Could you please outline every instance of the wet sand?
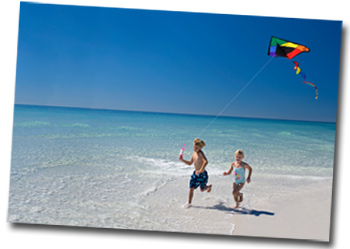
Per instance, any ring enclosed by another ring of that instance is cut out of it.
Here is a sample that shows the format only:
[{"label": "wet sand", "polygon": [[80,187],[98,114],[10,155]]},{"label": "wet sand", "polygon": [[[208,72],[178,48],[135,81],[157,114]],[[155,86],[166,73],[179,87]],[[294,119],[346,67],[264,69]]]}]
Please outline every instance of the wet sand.
[{"label": "wet sand", "polygon": [[211,176],[209,183],[213,184],[212,192],[208,193],[196,189],[191,208],[182,208],[187,201],[188,191],[188,179],[181,177],[175,178],[156,191],[145,196],[143,200],[150,214],[156,212],[153,218],[155,223],[162,222],[161,230],[165,231],[228,235],[239,236],[268,237],[323,241],[329,241],[329,236],[331,209],[332,183],[331,178],[310,178],[270,177],[255,175],[251,183],[243,187],[244,199],[239,208],[233,209],[234,202],[232,195],[232,181],[231,177]]}]

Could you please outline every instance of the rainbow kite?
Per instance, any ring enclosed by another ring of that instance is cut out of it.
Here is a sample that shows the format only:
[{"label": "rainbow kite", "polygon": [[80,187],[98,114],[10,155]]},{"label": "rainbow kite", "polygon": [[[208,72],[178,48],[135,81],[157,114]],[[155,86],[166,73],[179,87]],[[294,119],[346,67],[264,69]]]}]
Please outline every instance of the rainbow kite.
[{"label": "rainbow kite", "polygon": [[[310,49],[303,45],[298,44],[278,38],[272,36],[270,42],[268,51],[268,55],[274,57],[283,57],[289,59],[289,60],[301,53],[304,52],[308,52],[311,50]],[[294,70],[296,70],[296,74],[300,74],[303,78],[303,83],[306,84],[313,86],[315,90],[316,94],[315,99],[318,99],[318,90],[316,86],[311,82],[306,81],[306,73],[302,72],[299,66],[299,62],[293,61],[294,65]]]}]

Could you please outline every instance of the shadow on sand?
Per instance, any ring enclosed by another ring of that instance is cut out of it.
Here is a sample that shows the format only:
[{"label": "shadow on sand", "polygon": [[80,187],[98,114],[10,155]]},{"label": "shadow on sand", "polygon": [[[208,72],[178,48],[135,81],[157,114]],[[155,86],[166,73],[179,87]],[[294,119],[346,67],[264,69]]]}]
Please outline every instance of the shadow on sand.
[{"label": "shadow on sand", "polygon": [[195,208],[210,209],[222,211],[229,212],[229,214],[235,214],[248,215],[252,215],[256,216],[265,215],[274,216],[275,214],[276,213],[266,211],[250,209],[244,207],[242,208],[238,208],[236,209],[225,206],[223,202],[219,202],[221,203],[215,205],[211,207],[197,206],[192,206],[192,208]]}]

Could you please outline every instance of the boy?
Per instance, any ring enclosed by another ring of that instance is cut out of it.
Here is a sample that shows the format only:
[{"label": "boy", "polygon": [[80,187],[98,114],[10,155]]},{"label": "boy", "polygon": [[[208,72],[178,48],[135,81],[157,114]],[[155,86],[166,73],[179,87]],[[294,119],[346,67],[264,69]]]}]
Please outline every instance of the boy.
[{"label": "boy", "polygon": [[190,188],[189,192],[188,203],[183,207],[188,208],[192,205],[191,204],[192,200],[195,188],[196,189],[199,185],[201,191],[207,191],[208,193],[211,191],[212,185],[207,185],[208,179],[208,174],[205,168],[208,163],[208,162],[202,150],[202,148],[206,145],[204,141],[200,139],[196,138],[193,142],[194,143],[193,148],[194,152],[192,156],[190,161],[187,161],[182,158],[181,157],[181,161],[188,165],[192,165],[192,163],[194,163],[194,167],[195,169],[191,177],[189,186]]}]

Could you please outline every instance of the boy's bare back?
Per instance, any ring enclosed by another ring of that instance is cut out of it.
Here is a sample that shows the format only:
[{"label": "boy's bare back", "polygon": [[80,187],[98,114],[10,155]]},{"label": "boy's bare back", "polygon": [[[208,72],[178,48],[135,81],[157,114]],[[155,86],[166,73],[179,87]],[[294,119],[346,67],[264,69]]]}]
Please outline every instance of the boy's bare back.
[{"label": "boy's bare back", "polygon": [[194,164],[194,167],[196,171],[199,171],[201,168],[205,159],[206,162],[207,160],[203,152],[201,151],[197,152],[199,153],[194,152],[192,156]]}]

